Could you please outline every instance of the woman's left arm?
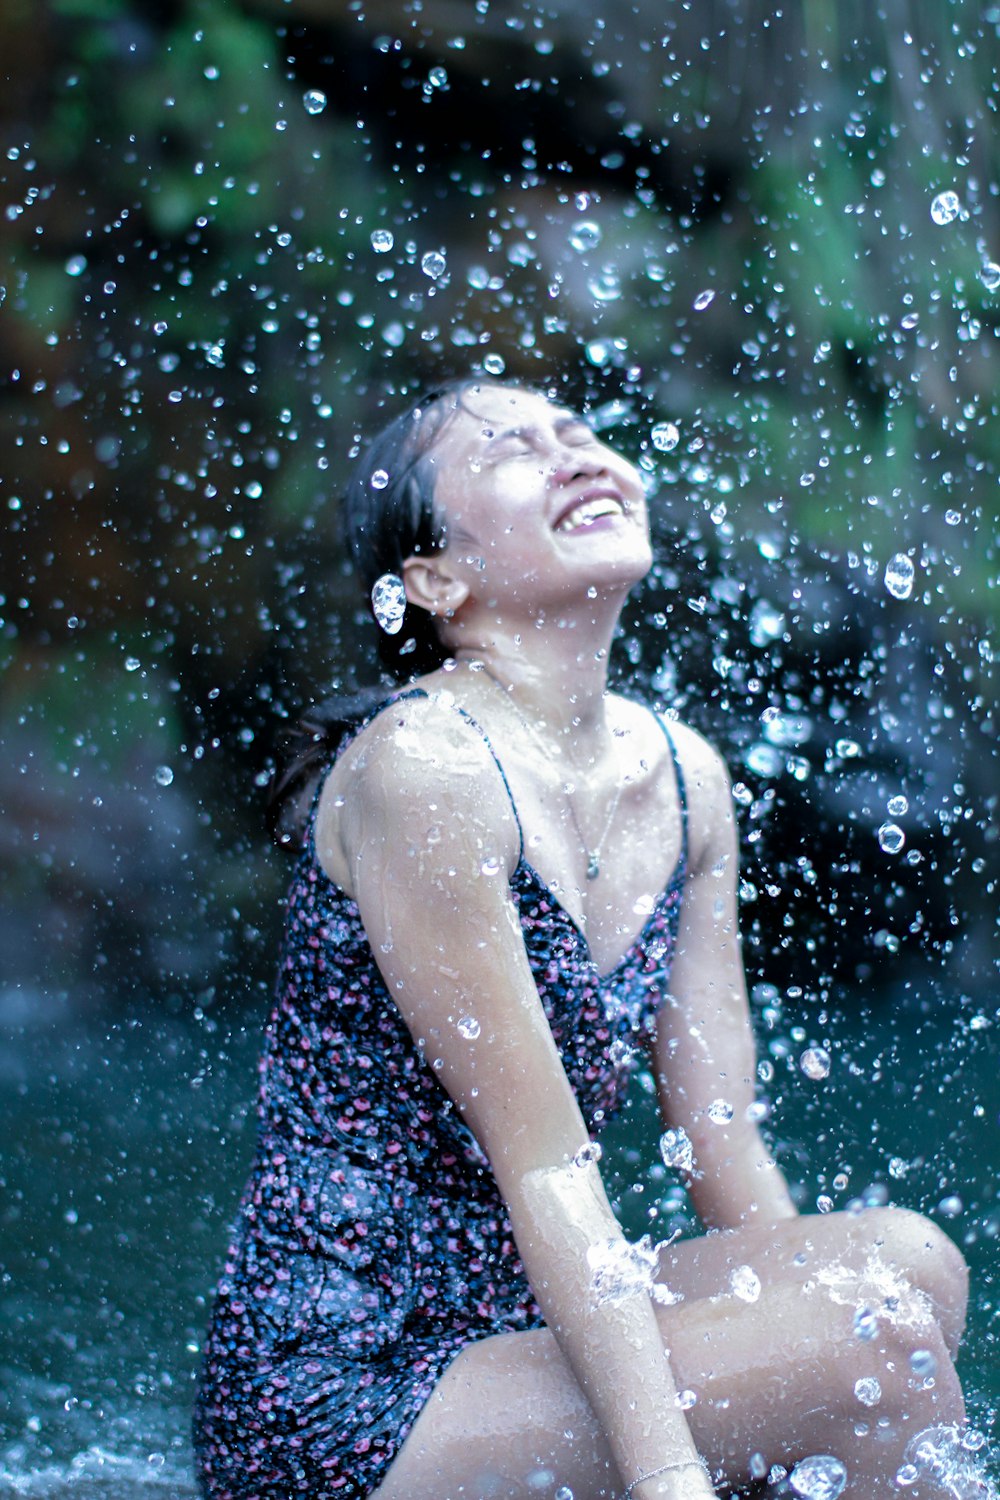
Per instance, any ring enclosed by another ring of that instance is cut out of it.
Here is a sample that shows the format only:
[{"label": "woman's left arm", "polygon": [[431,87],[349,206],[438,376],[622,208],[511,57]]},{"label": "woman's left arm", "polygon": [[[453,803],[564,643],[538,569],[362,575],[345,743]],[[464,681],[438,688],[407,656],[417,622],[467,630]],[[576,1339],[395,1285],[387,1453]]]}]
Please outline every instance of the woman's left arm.
[{"label": "woman's left arm", "polygon": [[687,1182],[693,1204],[705,1227],[726,1228],[796,1216],[786,1182],[761,1137],[753,1112],[756,1059],[739,939],[737,911],[737,835],[728,773],[719,753],[692,731],[676,725],[672,731],[680,749],[689,802],[689,857],[669,992],[663,997],[652,1052],[662,1115],[667,1128],[683,1128],[692,1143],[695,1170]]}]

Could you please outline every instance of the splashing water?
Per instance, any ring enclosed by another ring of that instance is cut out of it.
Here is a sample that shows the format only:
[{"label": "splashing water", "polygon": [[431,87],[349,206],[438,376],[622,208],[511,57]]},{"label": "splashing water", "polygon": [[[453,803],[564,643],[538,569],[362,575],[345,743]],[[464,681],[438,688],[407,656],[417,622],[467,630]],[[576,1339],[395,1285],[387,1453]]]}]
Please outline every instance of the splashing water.
[{"label": "splashing water", "polygon": [[683,1127],[667,1130],[660,1136],[659,1147],[664,1165],[673,1170],[683,1171],[690,1176],[694,1173],[695,1168],[693,1144]]},{"label": "splashing water", "polygon": [[709,1105],[706,1111],[708,1118],[714,1123],[719,1124],[728,1123],[732,1120],[734,1113],[733,1107],[726,1099],[718,1098]]},{"label": "splashing water", "polygon": [[983,1434],[972,1428],[962,1430],[954,1425],[938,1425],[926,1429],[915,1435],[906,1448],[904,1466],[897,1475],[897,1482],[907,1485],[922,1481],[929,1492],[937,1491],[953,1500],[997,1500],[998,1489],[986,1473],[980,1453],[984,1445]]},{"label": "splashing water", "polygon": [[872,1309],[866,1306],[858,1307],[854,1316],[853,1327],[856,1337],[863,1342],[869,1342],[876,1337],[878,1330],[878,1320]]},{"label": "splashing water", "polygon": [[405,589],[401,578],[397,574],[388,573],[382,575],[376,582],[371,591],[371,603],[376,620],[382,630],[391,635],[399,632],[402,627],[406,605]]},{"label": "splashing water", "polygon": [[792,1489],[805,1500],[836,1500],[846,1486],[847,1478],[847,1469],[839,1459],[830,1455],[816,1455],[808,1457],[794,1466],[789,1477]]},{"label": "splashing water", "polygon": [[933,222],[940,226],[945,226],[953,222],[961,214],[961,204],[956,192],[949,189],[936,195],[931,204],[930,212]]},{"label": "splashing water", "polygon": [[572,1159],[572,1165],[577,1168],[582,1168],[600,1161],[603,1154],[602,1148],[598,1142],[592,1141],[581,1147]]},{"label": "splashing water", "polygon": [[905,600],[912,594],[915,572],[912,560],[905,553],[897,553],[890,558],[886,566],[884,576],[885,587],[896,599]]},{"label": "splashing water", "polygon": [[800,1067],[803,1074],[812,1081],[820,1081],[828,1077],[831,1069],[831,1057],[829,1052],[821,1047],[812,1047],[804,1050],[800,1057]]},{"label": "splashing water", "polygon": [[901,827],[895,823],[890,821],[881,824],[877,832],[878,842],[882,850],[890,855],[898,853],[905,845],[905,835]]},{"label": "splashing water", "polygon": [[584,220],[575,224],[572,228],[569,235],[569,242],[573,249],[580,253],[584,253],[595,248],[599,244],[602,236],[600,228],[594,221]]},{"label": "splashing water", "polygon": [[676,425],[670,421],[656,424],[652,429],[650,435],[654,447],[661,452],[670,452],[677,446],[680,440],[680,432]]},{"label": "splashing water", "polygon": [[674,1237],[654,1243],[647,1233],[635,1242],[619,1237],[589,1245],[587,1252],[588,1264],[592,1272],[591,1288],[595,1304],[616,1303],[635,1296],[647,1296],[660,1305],[674,1305],[684,1299],[657,1278],[661,1251],[671,1243]]},{"label": "splashing water", "polygon": [[730,1290],[734,1296],[747,1303],[754,1303],[759,1299],[762,1287],[760,1279],[750,1266],[742,1265],[734,1268],[730,1275]]},{"label": "splashing water", "polygon": [[443,275],[447,268],[446,256],[442,252],[433,250],[425,253],[421,259],[421,268],[425,275],[434,280]]}]

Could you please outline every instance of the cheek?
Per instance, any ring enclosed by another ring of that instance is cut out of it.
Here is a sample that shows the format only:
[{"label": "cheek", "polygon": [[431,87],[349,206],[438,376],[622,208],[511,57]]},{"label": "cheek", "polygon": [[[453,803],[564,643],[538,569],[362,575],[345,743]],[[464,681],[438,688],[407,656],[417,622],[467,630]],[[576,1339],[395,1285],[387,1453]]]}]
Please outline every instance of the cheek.
[{"label": "cheek", "polygon": [[502,498],[512,504],[524,503],[537,495],[539,488],[545,481],[545,473],[534,464],[511,465],[500,481],[498,488]]}]

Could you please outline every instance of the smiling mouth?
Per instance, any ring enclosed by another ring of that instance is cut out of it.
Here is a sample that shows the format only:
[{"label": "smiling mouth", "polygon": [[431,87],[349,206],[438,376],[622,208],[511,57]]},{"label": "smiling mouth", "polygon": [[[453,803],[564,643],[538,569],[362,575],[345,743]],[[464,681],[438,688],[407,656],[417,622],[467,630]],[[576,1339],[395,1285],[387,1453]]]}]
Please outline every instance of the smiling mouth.
[{"label": "smiling mouth", "polygon": [[582,499],[574,504],[559,517],[554,529],[560,533],[570,533],[587,528],[599,520],[607,517],[624,515],[625,507],[622,501],[616,497],[609,494]]}]

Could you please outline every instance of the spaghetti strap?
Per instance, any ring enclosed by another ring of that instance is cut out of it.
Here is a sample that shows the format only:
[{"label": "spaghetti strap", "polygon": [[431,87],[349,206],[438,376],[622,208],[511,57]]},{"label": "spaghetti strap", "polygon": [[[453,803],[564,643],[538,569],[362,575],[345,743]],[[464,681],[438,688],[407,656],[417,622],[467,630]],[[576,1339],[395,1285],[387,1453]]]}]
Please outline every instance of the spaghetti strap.
[{"label": "spaghetti strap", "polygon": [[524,859],[524,836],[513,794],[502,763],[486,732],[472,714],[460,705],[453,705],[458,712],[481,737],[496,766],[505,787],[519,836],[518,862]]},{"label": "spaghetti strap", "polygon": [[662,730],[670,752],[675,774],[681,817],[681,861],[686,869],[688,854],[688,829],[689,817],[685,778],[674,740],[665,720],[660,714],[654,713],[654,717]]}]

